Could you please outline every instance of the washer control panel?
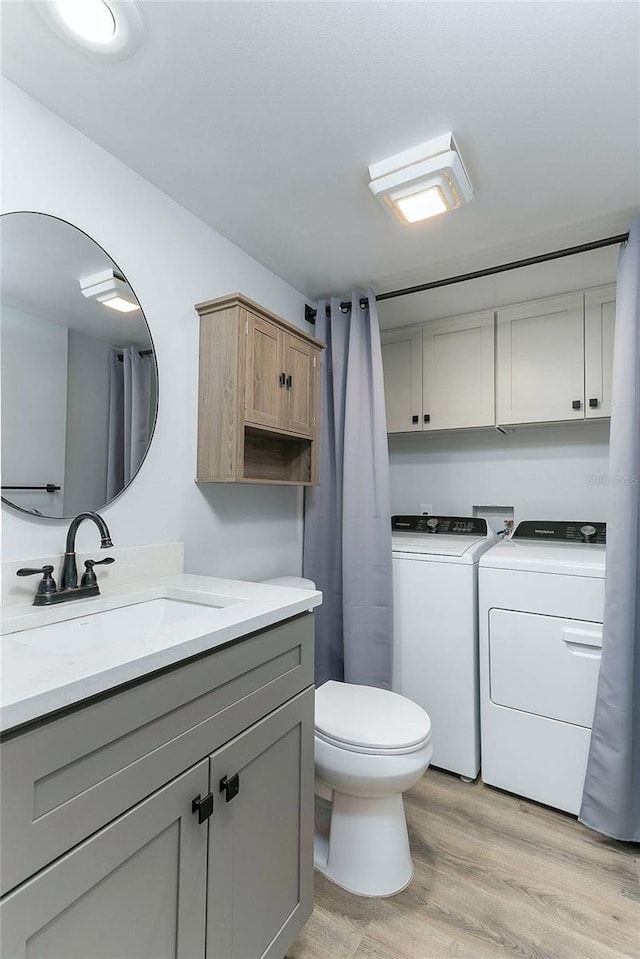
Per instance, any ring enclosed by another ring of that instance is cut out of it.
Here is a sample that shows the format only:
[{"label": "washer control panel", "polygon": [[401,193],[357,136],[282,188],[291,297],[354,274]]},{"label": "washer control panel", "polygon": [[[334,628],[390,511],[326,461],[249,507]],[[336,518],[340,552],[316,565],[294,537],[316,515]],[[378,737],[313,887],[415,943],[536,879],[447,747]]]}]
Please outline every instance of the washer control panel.
[{"label": "washer control panel", "polygon": [[486,520],[478,517],[464,517],[417,515],[396,515],[391,518],[392,532],[403,532],[433,534],[463,535],[486,536],[488,532]]},{"label": "washer control panel", "polygon": [[512,536],[513,539],[526,539],[545,540],[555,542],[568,542],[578,544],[606,544],[606,524],[595,522],[538,521],[524,521],[519,523]]}]

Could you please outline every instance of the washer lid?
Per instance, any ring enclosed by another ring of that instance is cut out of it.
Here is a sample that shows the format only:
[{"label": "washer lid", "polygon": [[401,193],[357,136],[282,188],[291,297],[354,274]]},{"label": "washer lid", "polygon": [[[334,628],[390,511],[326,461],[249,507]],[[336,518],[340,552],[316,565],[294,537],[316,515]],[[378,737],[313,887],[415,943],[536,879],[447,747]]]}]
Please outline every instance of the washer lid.
[{"label": "washer lid", "polygon": [[315,727],[319,733],[337,742],[373,749],[390,750],[415,746],[427,740],[431,732],[431,722],[429,716],[419,705],[404,697],[392,692],[374,687],[329,681],[315,691]]}]

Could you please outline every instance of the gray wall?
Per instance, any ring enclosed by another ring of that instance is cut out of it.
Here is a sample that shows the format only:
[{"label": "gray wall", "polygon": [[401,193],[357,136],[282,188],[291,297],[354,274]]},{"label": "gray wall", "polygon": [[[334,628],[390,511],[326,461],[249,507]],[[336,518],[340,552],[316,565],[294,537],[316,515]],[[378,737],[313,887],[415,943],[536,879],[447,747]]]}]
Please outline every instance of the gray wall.
[{"label": "gray wall", "polygon": [[100,509],[106,500],[106,490],[109,398],[109,361],[111,346],[107,343],[74,330],[70,330],[68,340],[68,373],[66,451],[65,468],[66,482],[64,500],[64,516],[73,516],[86,509]]}]

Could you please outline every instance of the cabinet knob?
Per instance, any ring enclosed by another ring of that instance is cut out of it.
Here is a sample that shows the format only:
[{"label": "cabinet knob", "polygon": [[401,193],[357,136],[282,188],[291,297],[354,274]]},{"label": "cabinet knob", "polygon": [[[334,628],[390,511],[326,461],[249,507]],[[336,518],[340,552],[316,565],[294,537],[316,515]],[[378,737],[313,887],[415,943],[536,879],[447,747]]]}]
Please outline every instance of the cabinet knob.
[{"label": "cabinet knob", "polygon": [[424,414],[424,423],[429,423],[430,421],[430,414]]},{"label": "cabinet knob", "polygon": [[279,382],[280,386],[284,386],[286,382],[286,374],[282,371],[279,376]]},{"label": "cabinet knob", "polygon": [[292,377],[291,375],[287,375],[286,380],[286,388],[289,389],[292,387]]},{"label": "cabinet knob", "polygon": [[199,794],[192,802],[192,813],[197,813],[199,824],[203,824],[213,813],[214,801],[212,793],[208,793],[205,797],[201,798]]},{"label": "cabinet knob", "polygon": [[575,410],[580,410],[582,407],[582,401],[578,399],[573,401],[572,402],[572,409]]},{"label": "cabinet knob", "polygon": [[419,416],[417,415],[412,415],[412,423],[417,424],[419,421]]},{"label": "cabinet knob", "polygon": [[592,409],[597,409],[599,406],[599,402],[598,398],[590,398],[589,401],[589,407]]},{"label": "cabinet knob", "polygon": [[237,773],[229,778],[225,776],[221,779],[219,784],[220,792],[225,792],[225,800],[228,804],[239,792],[239,775]]}]

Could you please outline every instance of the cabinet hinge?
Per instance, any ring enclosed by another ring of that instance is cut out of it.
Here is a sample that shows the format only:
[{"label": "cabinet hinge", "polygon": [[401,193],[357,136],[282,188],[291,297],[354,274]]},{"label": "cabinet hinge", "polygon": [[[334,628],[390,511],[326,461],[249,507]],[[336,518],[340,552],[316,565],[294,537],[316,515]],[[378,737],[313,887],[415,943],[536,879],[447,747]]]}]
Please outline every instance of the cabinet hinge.
[{"label": "cabinet hinge", "polygon": [[313,368],[316,368],[316,358],[314,355],[313,360]]},{"label": "cabinet hinge", "polygon": [[246,319],[245,322],[245,335],[248,335],[249,329],[248,319]]}]

